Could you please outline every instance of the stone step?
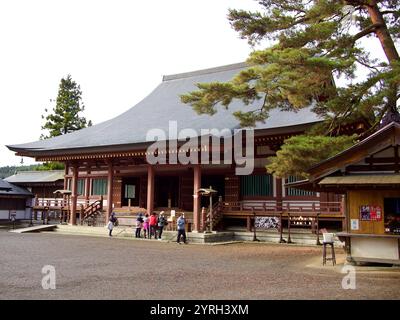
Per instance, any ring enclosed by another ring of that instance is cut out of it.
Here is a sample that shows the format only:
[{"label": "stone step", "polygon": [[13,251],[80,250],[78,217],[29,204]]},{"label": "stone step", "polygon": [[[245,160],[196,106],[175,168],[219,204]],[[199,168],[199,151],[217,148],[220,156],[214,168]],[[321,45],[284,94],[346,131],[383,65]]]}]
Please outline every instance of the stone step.
[{"label": "stone step", "polygon": [[24,233],[37,232],[48,231],[52,231],[58,227],[55,225],[37,225],[39,226],[34,226],[25,228],[21,228],[12,230],[10,230],[10,232],[17,233]]}]

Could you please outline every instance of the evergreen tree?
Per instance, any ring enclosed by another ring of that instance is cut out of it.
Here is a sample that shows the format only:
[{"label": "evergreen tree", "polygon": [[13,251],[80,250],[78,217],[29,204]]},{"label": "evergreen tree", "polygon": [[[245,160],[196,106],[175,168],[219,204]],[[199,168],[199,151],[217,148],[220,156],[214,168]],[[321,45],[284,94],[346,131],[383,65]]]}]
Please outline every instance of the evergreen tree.
[{"label": "evergreen tree", "polygon": [[281,149],[277,151],[277,156],[269,158],[270,162],[267,166],[267,171],[274,174],[278,177],[297,176],[303,178],[308,178],[308,174],[305,172],[305,168],[309,168],[319,162],[335,155],[344,149],[350,147],[354,144],[355,136],[344,136],[334,137],[298,135],[287,139]]},{"label": "evergreen tree", "polygon": [[[50,135],[46,136],[42,134],[41,138],[44,139],[66,134],[92,125],[91,121],[87,121],[85,117],[80,116],[79,114],[84,111],[84,105],[82,101],[82,92],[79,85],[74,81],[72,79],[70,74],[65,78],[61,79],[58,94],[56,101],[56,106],[53,108],[52,113],[46,116],[42,115],[42,119],[46,120],[45,124],[42,126],[42,130],[48,130]],[[46,114],[48,111],[46,108],[45,110]]]},{"label": "evergreen tree", "polygon": [[[240,99],[246,104],[256,101],[261,102],[257,111],[242,110],[233,114],[240,120],[242,126],[253,126],[256,122],[265,120],[270,110],[274,108],[293,111],[312,106],[313,111],[326,121],[314,128],[312,134],[330,136],[336,134],[341,125],[360,119],[368,121],[373,131],[385,118],[400,120],[399,111],[396,103],[399,98],[400,72],[400,59],[395,43],[400,37],[400,3],[396,0],[350,0],[346,1],[332,0],[258,0],[263,12],[252,12],[241,10],[230,10],[228,16],[230,23],[243,39],[247,39],[250,45],[262,44],[264,40],[274,44],[265,49],[252,51],[247,61],[249,67],[235,76],[231,81],[224,83],[217,82],[197,84],[198,90],[182,95],[180,100],[189,104],[199,113],[214,114],[219,103],[226,107],[235,99]],[[362,46],[362,40],[373,36],[378,39],[386,59],[381,61],[370,57],[370,52]],[[346,79],[345,84],[340,86],[334,86],[334,78]],[[357,78],[357,72],[360,68],[367,72],[367,77]],[[343,144],[341,150],[348,145]]]}]

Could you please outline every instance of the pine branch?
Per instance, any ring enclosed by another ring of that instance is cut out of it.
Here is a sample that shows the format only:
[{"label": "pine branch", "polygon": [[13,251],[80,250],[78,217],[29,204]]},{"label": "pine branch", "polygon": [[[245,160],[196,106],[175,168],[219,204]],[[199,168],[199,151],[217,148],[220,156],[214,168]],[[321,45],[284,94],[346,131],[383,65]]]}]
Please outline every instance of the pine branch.
[{"label": "pine branch", "polygon": [[368,27],[355,35],[352,38],[353,44],[358,40],[367,35],[372,33],[376,32],[376,29],[383,26],[383,24],[379,23],[375,23],[377,24],[373,24]]}]

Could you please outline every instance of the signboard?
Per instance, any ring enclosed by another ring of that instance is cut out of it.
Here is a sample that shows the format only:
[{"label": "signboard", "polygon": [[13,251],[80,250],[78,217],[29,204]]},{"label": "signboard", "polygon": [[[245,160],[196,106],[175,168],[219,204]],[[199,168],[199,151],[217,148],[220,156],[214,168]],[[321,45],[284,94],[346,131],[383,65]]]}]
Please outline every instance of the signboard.
[{"label": "signboard", "polygon": [[351,230],[359,230],[359,219],[351,219]]},{"label": "signboard", "polygon": [[363,205],[361,206],[360,207],[360,220],[363,221],[381,221],[382,219],[382,209],[380,206],[368,205]]},{"label": "signboard", "polygon": [[280,227],[280,218],[278,217],[256,217],[255,220],[255,226],[256,228],[265,229],[279,229]]}]

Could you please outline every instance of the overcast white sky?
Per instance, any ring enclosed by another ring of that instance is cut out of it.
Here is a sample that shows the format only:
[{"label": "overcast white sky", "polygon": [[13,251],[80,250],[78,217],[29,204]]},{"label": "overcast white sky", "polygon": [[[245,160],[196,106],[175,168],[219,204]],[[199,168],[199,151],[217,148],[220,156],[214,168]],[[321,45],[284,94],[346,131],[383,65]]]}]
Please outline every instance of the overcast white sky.
[{"label": "overcast white sky", "polygon": [[[53,108],[50,99],[56,99],[60,79],[68,74],[81,86],[86,109],[84,115],[96,124],[116,116],[133,106],[152,91],[161,81],[163,75],[190,71],[244,61],[252,50],[246,41],[240,39],[226,18],[229,8],[258,10],[257,1],[247,0],[138,0],[0,0],[0,114],[1,118],[0,135],[0,165],[19,165],[21,159],[8,150],[4,145],[29,142],[38,140],[43,122],[41,118],[45,108]],[[381,51],[379,43],[371,43],[372,52]],[[25,158],[24,164],[34,163],[33,159]]]},{"label": "overcast white sky", "polygon": [[[56,98],[60,79],[70,73],[75,81],[81,85],[83,100],[86,106],[85,116],[96,124],[114,117],[133,106],[153,90],[161,81],[163,75],[189,71],[244,61],[251,50],[246,41],[239,39],[238,35],[230,26],[226,17],[228,8],[239,8],[252,9],[257,8],[257,3],[250,0],[154,0],[150,1],[114,0],[0,0],[0,105],[1,115],[0,138],[0,165],[18,165],[21,159],[3,145],[35,141],[40,137],[43,109],[53,107],[49,100]],[[30,159],[24,158],[24,164],[33,163]]]}]

